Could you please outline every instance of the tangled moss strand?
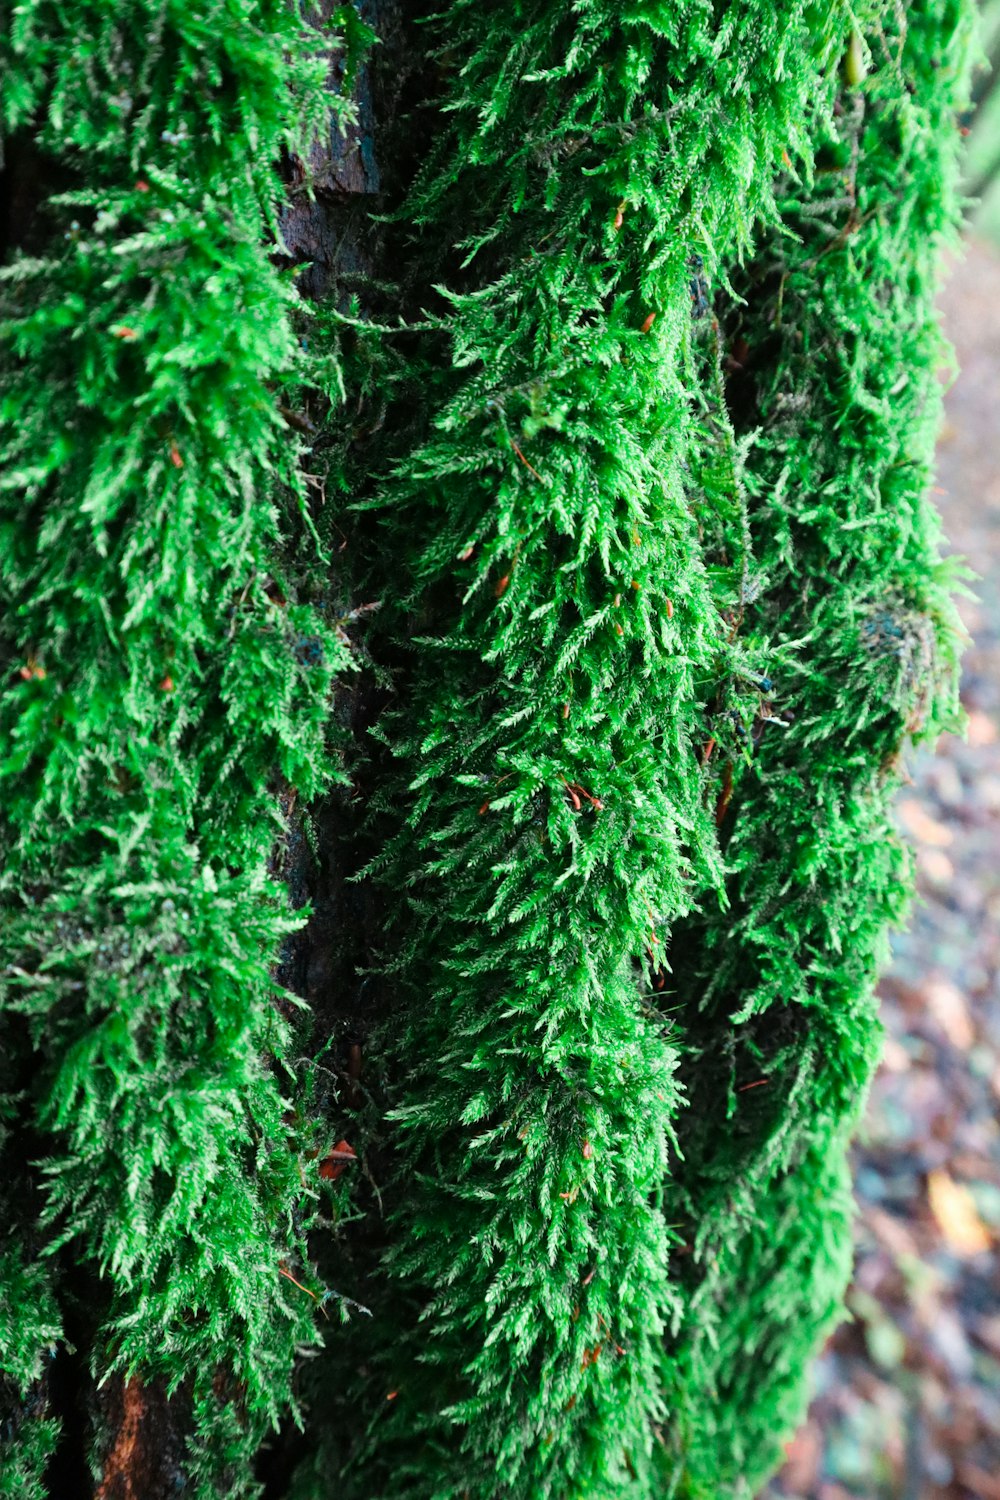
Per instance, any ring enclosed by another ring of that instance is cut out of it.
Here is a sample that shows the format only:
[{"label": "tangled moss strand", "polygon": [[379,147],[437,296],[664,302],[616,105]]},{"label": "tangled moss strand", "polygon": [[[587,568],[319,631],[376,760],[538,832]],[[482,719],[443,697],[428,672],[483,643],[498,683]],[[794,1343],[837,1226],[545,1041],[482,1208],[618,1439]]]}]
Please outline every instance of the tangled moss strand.
[{"label": "tangled moss strand", "polygon": [[917,3],[881,39],[883,54],[858,95],[846,90],[837,128],[818,144],[828,166],[806,191],[790,180],[778,198],[786,233],[766,237],[734,284],[742,296],[725,313],[732,363],[730,405],[752,438],[743,473],[755,559],[768,584],[752,605],[753,625],[765,637],[773,684],[757,700],[752,761],[735,767],[734,788],[721,828],[729,871],[727,908],[680,925],[672,937],[670,999],[684,997],[696,1016],[682,1073],[691,1107],[678,1126],[683,1162],[665,1193],[666,1212],[689,1227],[697,1271],[677,1266],[687,1288],[686,1311],[669,1349],[678,1366],[667,1470],[684,1475],[681,1494],[737,1493],[764,1478],[778,1460],[781,1437],[803,1413],[803,1371],[820,1335],[838,1314],[850,1267],[846,1153],[881,1047],[873,986],[887,955],[886,930],[904,919],[910,888],[910,858],[893,831],[890,807],[906,743],[957,725],[955,566],[939,557],[937,521],[928,502],[940,402],[937,374],[943,350],[934,303],[941,251],[955,230],[955,201],[940,188],[955,179],[955,111],[964,95],[970,17],[959,6]]},{"label": "tangled moss strand", "polygon": [[[401,217],[419,229],[407,252],[441,311],[421,357],[429,434],[400,460],[373,506],[404,612],[383,615],[383,650],[398,653],[397,701],[379,729],[393,763],[373,805],[382,847],[369,872],[396,901],[391,944],[392,1016],[383,1038],[393,1156],[381,1266],[398,1288],[365,1344],[365,1379],[354,1378],[355,1345],[330,1358],[332,1456],[306,1468],[298,1495],[323,1495],[326,1467],[350,1493],[457,1496],[655,1493],[665,1476],[717,1496],[753,1462],[765,1466],[798,1398],[805,1352],[838,1304],[847,1259],[842,1161],[823,1166],[823,1140],[841,1150],[878,1050],[869,991],[887,920],[901,913],[906,870],[887,832],[887,758],[917,725],[896,710],[872,737],[833,750],[836,782],[814,804],[795,760],[769,772],[776,730],[755,746],[776,678],[785,694],[813,626],[786,602],[788,570],[758,515],[766,495],[784,517],[830,508],[887,439],[803,474],[801,487],[767,469],[765,454],[830,453],[831,410],[793,384],[780,435],[739,417],[724,383],[731,330],[711,317],[756,269],[757,255],[798,254],[787,197],[828,192],[816,150],[840,139],[846,13],[725,8],[568,9],[537,0],[494,27],[473,7],[452,5],[434,24],[447,84],[445,123]],[[800,716],[779,744],[793,746],[848,718],[854,738],[884,696],[884,669],[856,655],[830,689],[803,663]],[[926,649],[907,650],[914,681],[894,690],[946,716],[951,620],[940,594]],[[745,1446],[733,1437],[746,1382],[725,1390],[711,1358],[741,1357],[770,1339],[782,1383],[761,1385]],[[787,833],[766,801],[750,846],[746,787],[760,779],[808,830],[801,877],[821,898],[788,903]],[[893,39],[874,10],[867,20],[888,54],[866,83],[927,153],[933,123],[910,110]],[[775,1266],[775,1224],[781,1223],[795,1333],[740,1285],[753,1259]],[[777,1063],[783,1084],[733,1132],[737,1092],[756,1075],[734,1072],[733,1048]],[[769,1227],[717,1263],[710,1289],[688,1274],[741,1216]],[[766,372],[786,392],[789,363],[839,397],[843,375],[794,344]],[[892,411],[894,444],[927,444],[926,377],[912,414]],[[905,193],[877,226],[890,263],[913,226]],[[934,187],[932,235],[951,219],[940,190],[951,164],[923,155],[914,175]],[[926,589],[936,569],[922,513],[905,571]],[[829,315],[818,287],[789,327],[793,341]],[[927,449],[896,503],[899,526],[926,482]],[[812,1148],[813,1171],[797,1200],[782,1176]],[[885,380],[898,379],[904,329],[877,355]],[[793,1226],[830,1221],[813,1262]],[[341,1400],[371,1428],[353,1441],[341,1435]],[[729,983],[746,1013],[735,1044],[724,1001]],[[792,565],[823,590],[817,555],[800,554]],[[771,1035],[756,1023],[767,995],[782,1014]],[[715,1327],[713,1301],[741,1332],[730,1344]],[[848,532],[838,551],[845,573],[855,556]],[[871,872],[858,907],[855,862]],[[847,646],[824,618],[829,649]]]},{"label": "tangled moss strand", "polygon": [[[2,125],[17,151],[31,145],[52,192],[0,274],[0,548],[2,583],[0,722],[0,1120],[12,1234],[0,1263],[6,1493],[41,1494],[57,1425],[46,1401],[46,1360],[65,1346],[82,1274],[97,1292],[86,1354],[98,1379],[120,1370],[185,1398],[184,1482],[202,1499],[281,1492],[290,1500],[606,1500],[625,1495],[715,1500],[752,1494],[801,1409],[806,1361],[839,1307],[851,1255],[846,1150],[879,1050],[873,984],[911,883],[889,810],[906,745],[955,722],[958,630],[929,502],[941,343],[933,306],[941,248],[956,226],[955,159],[971,22],[966,0],[845,3],[466,1],[381,19],[407,65],[364,98],[402,100],[403,119],[376,123],[387,159],[349,203],[351,107],[329,85],[355,86],[369,12],[334,6],[330,25],[276,0],[119,4],[29,0],[4,24]],[[293,803],[335,888],[302,944],[320,1003],[310,1024],[274,978],[283,943],[304,918],[277,878]],[[280,235],[281,157],[330,243],[326,299],[306,312]],[[320,128],[345,173],[310,201],[310,132]],[[335,574],[343,551],[363,604],[342,607]],[[283,1416],[302,1432],[258,1451]],[[349,625],[365,618],[366,655],[353,651]],[[331,694],[350,671],[358,696]]]},{"label": "tangled moss strand", "polygon": [[[99,1273],[106,1303],[93,1311],[96,1374],[119,1368],[210,1391],[219,1369],[241,1388],[245,1461],[290,1400],[295,1349],[314,1341],[312,1304],[279,1273],[288,1260],[301,1267],[316,1193],[305,1190],[300,1151],[287,1126],[291,1022],[278,1006],[271,974],[283,937],[297,925],[269,871],[283,788],[311,799],[338,774],[328,725],[331,682],[353,662],[341,636],[313,601],[323,559],[287,567],[304,504],[298,445],[278,410],[283,387],[305,373],[291,320],[298,294],[268,253],[278,198],[276,157],[315,123],[327,72],[323,44],[283,3],[57,5],[41,0],[20,6],[4,25],[2,122],[10,150],[34,149],[42,176],[63,188],[48,198],[38,252],[15,254],[0,274],[4,351],[0,375],[0,550],[3,585],[0,795],[0,966],[9,1110],[21,1129],[4,1143],[11,1164],[26,1131],[37,1144],[39,1209],[20,1272],[5,1283],[4,1377],[24,1400],[38,1373],[29,1345],[58,1339],[56,1252]],[[48,1286],[41,1328],[34,1282]]]}]

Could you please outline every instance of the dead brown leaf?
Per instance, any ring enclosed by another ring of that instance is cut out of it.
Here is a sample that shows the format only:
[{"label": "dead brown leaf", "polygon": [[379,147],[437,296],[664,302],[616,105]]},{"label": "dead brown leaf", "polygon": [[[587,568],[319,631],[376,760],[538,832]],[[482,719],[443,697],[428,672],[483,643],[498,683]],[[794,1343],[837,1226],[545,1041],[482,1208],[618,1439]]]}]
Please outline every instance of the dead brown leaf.
[{"label": "dead brown leaf", "polygon": [[818,1477],[823,1448],[821,1435],[815,1424],[807,1422],[785,1446],[786,1461],[782,1473],[783,1480],[793,1493],[805,1493],[812,1489]]},{"label": "dead brown leaf", "polygon": [[982,1500],[1000,1500],[1000,1475],[993,1474],[968,1461],[960,1461],[957,1467],[957,1476],[962,1484]]},{"label": "dead brown leaf", "polygon": [[954,1181],[944,1169],[933,1169],[928,1175],[928,1197],[931,1209],[945,1239],[951,1248],[961,1255],[974,1255],[991,1249],[992,1236],[980,1218],[972,1195],[967,1187]]},{"label": "dead brown leaf", "polygon": [[903,1221],[874,1204],[865,1204],[862,1211],[864,1221],[878,1242],[893,1258],[908,1257],[916,1257],[918,1253],[917,1243],[911,1231]]},{"label": "dead brown leaf", "polygon": [[897,814],[905,829],[920,843],[935,848],[947,848],[954,840],[954,831],[930,815],[918,797],[903,797],[897,805]]},{"label": "dead brown leaf", "polygon": [[924,984],[924,996],[928,1010],[950,1042],[964,1051],[972,1047],[976,1038],[968,1004],[965,996],[958,986],[945,976],[935,974]]},{"label": "dead brown leaf", "polygon": [[951,859],[939,848],[922,847],[916,853],[918,873],[934,887],[948,887],[955,877],[955,868]]},{"label": "dead brown leaf", "polygon": [[972,709],[968,712],[967,721],[967,743],[974,748],[980,748],[993,744],[997,740],[998,734],[997,726],[989,715],[979,709]]}]

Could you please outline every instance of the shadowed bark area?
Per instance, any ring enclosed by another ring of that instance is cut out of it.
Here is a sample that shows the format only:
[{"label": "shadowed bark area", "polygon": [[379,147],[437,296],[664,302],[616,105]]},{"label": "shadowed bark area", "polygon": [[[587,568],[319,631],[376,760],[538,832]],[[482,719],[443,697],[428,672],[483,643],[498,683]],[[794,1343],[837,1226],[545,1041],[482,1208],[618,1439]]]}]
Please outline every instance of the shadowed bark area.
[{"label": "shadowed bark area", "polygon": [[5,141],[0,135],[0,264],[15,251],[33,253],[43,249],[48,232],[43,207],[48,196],[72,186],[72,178],[61,165],[44,156],[30,139],[20,134]]},{"label": "shadowed bark area", "polygon": [[144,1384],[136,1378],[126,1382],[116,1376],[102,1394],[101,1413],[110,1445],[101,1462],[101,1476],[94,1493],[94,1500],[144,1500],[150,1496],[176,1494],[184,1485],[182,1466],[184,1445],[183,1430],[189,1415],[188,1403],[181,1397],[167,1398],[163,1382],[159,1380]]},{"label": "shadowed bark area", "polygon": [[[374,61],[366,60],[359,68],[354,88],[357,120],[342,131],[334,127],[314,143],[306,163],[293,156],[285,165],[283,173],[288,189],[288,205],[282,219],[282,234],[292,263],[307,266],[297,279],[300,290],[307,298],[320,299],[345,270],[370,270],[371,251],[365,252],[363,227],[367,222],[366,204],[354,212],[354,200],[378,194],[382,182],[376,150],[376,109],[373,78]],[[389,7],[367,0],[358,7],[361,18],[381,37],[380,23]],[[340,93],[344,82],[342,59],[333,58],[328,81],[332,95]],[[337,7],[333,0],[321,0],[319,25],[326,24]]]},{"label": "shadowed bark area", "polygon": [[[397,0],[363,0],[357,11],[379,41],[359,66],[353,87],[358,119],[343,132],[333,127],[312,146],[307,164],[293,156],[282,165],[288,201],[280,223],[288,264],[302,267],[297,277],[298,290],[307,300],[344,306],[351,294],[359,294],[364,316],[364,288],[378,276],[383,251],[381,226],[371,222],[384,203],[384,141],[396,116],[406,73],[403,30]],[[307,814],[286,797],[282,804],[288,830],[276,852],[276,872],[287,886],[293,907],[312,906],[310,924],[287,942],[277,976],[282,984],[308,1001],[316,1020],[318,1046],[331,1034],[354,974],[369,948],[364,900],[335,851],[357,822],[356,791],[345,786]],[[333,523],[337,539],[329,582],[329,603],[346,614],[351,607],[357,550],[356,520],[342,503]],[[356,739],[377,716],[379,695],[363,671],[339,685],[335,719]],[[332,94],[343,86],[343,60],[334,57],[328,77]],[[322,0],[315,24],[324,26],[337,7],[333,0]]]}]

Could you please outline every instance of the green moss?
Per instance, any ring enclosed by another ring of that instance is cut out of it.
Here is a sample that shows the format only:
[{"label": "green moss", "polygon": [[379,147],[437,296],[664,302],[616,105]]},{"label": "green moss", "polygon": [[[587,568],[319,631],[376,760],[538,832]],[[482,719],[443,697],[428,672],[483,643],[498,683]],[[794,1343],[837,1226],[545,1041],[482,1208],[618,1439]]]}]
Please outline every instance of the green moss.
[{"label": "green moss", "polygon": [[746,612],[743,628],[759,632],[773,685],[758,701],[753,759],[735,762],[734,790],[721,829],[729,872],[727,909],[676,929],[669,999],[696,1012],[683,1076],[691,1106],[678,1127],[683,1159],[664,1200],[692,1243],[697,1272],[677,1263],[689,1290],[686,1312],[668,1352],[680,1361],[677,1389],[681,1412],[668,1443],[695,1494],[750,1492],[778,1458],[778,1439],[798,1414],[802,1372],[820,1333],[836,1315],[850,1266],[842,1180],[847,1142],[861,1110],[881,1043],[872,987],[886,955],[886,928],[903,918],[910,886],[909,860],[892,827],[890,807],[905,743],[956,725],[954,567],[939,559],[937,522],[929,507],[943,349],[933,302],[941,248],[954,229],[954,207],[940,187],[953,176],[968,17],[952,6],[912,5],[905,33],[884,38],[901,71],[873,68],[861,96],[849,98],[826,157],[848,162],[847,171],[821,171],[806,191],[788,179],[780,203],[785,233],[767,238],[735,283],[745,300],[729,305],[726,330],[743,366],[732,375],[734,407],[753,393],[739,425],[754,435],[744,470],[754,556],[767,583]]},{"label": "green moss", "polygon": [[[322,595],[324,557],[287,563],[305,511],[298,443],[278,411],[283,387],[306,374],[291,323],[296,289],[270,262],[278,153],[315,122],[327,71],[321,41],[282,4],[96,5],[21,5],[4,34],[3,130],[31,132],[45,162],[81,184],[47,204],[53,232],[45,255],[14,258],[0,279],[5,353],[0,371],[0,550],[3,584],[0,798],[3,1015],[20,1122],[41,1146],[43,1260],[62,1246],[100,1272],[107,1297],[93,1353],[99,1375],[119,1365],[210,1390],[217,1366],[239,1383],[250,1446],[287,1405],[295,1349],[314,1340],[312,1302],[280,1273],[290,1263],[307,1282],[305,1235],[318,1199],[303,1173],[323,1123],[294,1138],[284,1118],[300,1086],[287,1063],[291,1026],[278,1011],[271,973],[283,937],[297,924],[268,868],[284,789],[310,799],[339,775],[328,723],[331,681],[353,662]],[[22,1327],[4,1365],[22,1370],[31,1343]],[[6,1143],[15,1161],[24,1135]]]},{"label": "green moss", "polygon": [[[324,1465],[343,1462],[337,1493],[452,1496],[648,1494],[670,1479],[702,1494],[743,1493],[744,1474],[765,1472],[801,1399],[803,1363],[837,1307],[848,1263],[842,1153],[878,1050],[870,992],[888,921],[902,915],[909,876],[887,821],[894,759],[909,732],[932,733],[953,707],[954,626],[923,495],[930,467],[938,338],[929,311],[941,231],[949,227],[958,77],[946,66],[909,101],[907,74],[933,49],[961,66],[962,18],[912,8],[907,49],[882,12],[658,7],[568,9],[538,0],[485,25],[480,9],[454,4],[436,23],[452,118],[402,213],[421,229],[408,255],[446,299],[422,354],[430,435],[398,462],[381,495],[385,591],[421,615],[382,734],[397,766],[379,802],[384,849],[370,873],[410,906],[392,922],[393,1016],[384,1038],[394,1167],[382,1264],[398,1289],[365,1345],[366,1380],[352,1378],[358,1345],[331,1354],[331,1458],[304,1471],[299,1494],[325,1495]],[[863,29],[870,131],[858,142],[840,67],[856,19]],[[722,380],[742,330],[757,355],[750,398]],[[821,152],[839,154],[856,182],[858,225],[841,182],[832,191]],[[407,619],[383,614],[384,651],[397,650]],[[339,1435],[348,1409],[369,1433],[353,1446]],[[909,175],[886,181],[886,156],[903,150]]]},{"label": "green moss", "polygon": [[[78,172],[83,188],[54,200],[55,249],[3,273],[10,353],[2,373],[5,618],[3,959],[17,1066],[33,1069],[23,1105],[50,1148],[41,1231],[102,1271],[110,1296],[96,1357],[195,1386],[188,1474],[198,1496],[254,1494],[253,1448],[284,1406],[308,1422],[294,1500],[748,1495],[801,1408],[805,1362],[838,1308],[850,1256],[845,1150],[879,1049],[872,984],[909,892],[908,858],[892,835],[888,807],[905,743],[954,721],[956,625],[928,505],[940,343],[932,307],[941,244],[954,227],[954,159],[970,18],[953,0],[887,6],[639,3],[453,2],[421,32],[438,94],[421,112],[431,149],[379,232],[394,284],[371,275],[369,307],[340,285],[312,322],[308,368],[293,337],[294,286],[270,262],[277,150],[315,110],[326,68],[290,11],[232,1],[193,9],[28,6],[11,32],[7,117]],[[320,1243],[310,1172],[331,1128],[275,998],[270,968],[293,923],[267,865],[285,785],[311,800],[340,772],[328,720],[332,678],[352,665],[297,472],[299,449],[278,412],[282,390],[312,380],[336,404],[309,461],[362,512],[354,565],[378,611],[370,665],[389,706],[355,755],[359,785],[376,788],[364,837],[383,1010],[365,1053],[379,1089],[354,1124],[376,1194],[321,1252],[342,1265],[337,1287],[374,1313],[332,1330],[293,1403],[293,1353],[316,1342],[309,1253]]]},{"label": "green moss", "polygon": [[44,1470],[58,1439],[58,1423],[47,1415],[44,1378],[61,1332],[61,1320],[46,1265],[36,1259],[32,1263],[12,1239],[18,1225],[12,1214],[5,1229],[11,1240],[0,1254],[0,1440],[0,1497],[4,1500],[45,1500]]}]

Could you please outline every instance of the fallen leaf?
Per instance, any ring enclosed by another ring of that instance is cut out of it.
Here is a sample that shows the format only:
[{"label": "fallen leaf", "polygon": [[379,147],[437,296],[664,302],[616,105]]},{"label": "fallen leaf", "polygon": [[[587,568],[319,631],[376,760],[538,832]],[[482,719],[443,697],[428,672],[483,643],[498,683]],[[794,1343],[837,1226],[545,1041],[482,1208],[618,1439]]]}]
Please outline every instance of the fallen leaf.
[{"label": "fallen leaf", "polygon": [[928,1197],[931,1209],[944,1237],[951,1248],[961,1255],[974,1255],[991,1249],[992,1237],[979,1216],[971,1193],[965,1186],[956,1182],[942,1169],[934,1169],[928,1175]]},{"label": "fallen leaf", "polygon": [[356,1159],[357,1154],[346,1140],[340,1140],[326,1158],[321,1162],[318,1169],[320,1177],[327,1180],[336,1180],[348,1164]]},{"label": "fallen leaf", "polygon": [[974,1371],[974,1357],[961,1320],[953,1308],[939,1304],[927,1324],[927,1344],[943,1365],[952,1384],[959,1387],[972,1378]]},{"label": "fallen leaf", "polygon": [[950,885],[955,875],[955,868],[950,858],[939,849],[925,847],[917,851],[917,867],[920,874],[933,885],[941,887]]},{"label": "fallen leaf", "polygon": [[875,1205],[868,1204],[863,1207],[862,1214],[864,1221],[877,1241],[894,1258],[906,1257],[915,1258],[918,1252],[916,1241],[910,1229],[904,1221]]},{"label": "fallen leaf", "polygon": [[848,1292],[847,1305],[862,1324],[867,1348],[873,1361],[884,1370],[896,1370],[904,1359],[906,1351],[906,1337],[877,1298],[856,1284]]},{"label": "fallen leaf", "polygon": [[897,814],[904,827],[918,842],[936,848],[946,848],[953,842],[954,834],[952,830],[931,816],[917,797],[907,797],[900,800],[897,806]]},{"label": "fallen leaf", "polygon": [[991,1231],[1000,1230],[1000,1188],[994,1180],[969,1180],[968,1186],[981,1219]]},{"label": "fallen leaf", "polygon": [[890,1073],[904,1073],[909,1071],[911,1062],[910,1055],[902,1045],[892,1037],[887,1037],[884,1045],[881,1063],[883,1068]]},{"label": "fallen leaf", "polygon": [[1000,1314],[993,1314],[975,1318],[972,1327],[972,1333],[974,1338],[995,1357],[1000,1358]]},{"label": "fallen leaf", "polygon": [[928,980],[922,989],[928,1011],[952,1044],[966,1051],[975,1043],[975,1032],[966,998],[960,989],[949,978],[939,975]]},{"label": "fallen leaf", "polygon": [[973,1492],[981,1500],[1000,1500],[1000,1475],[992,1474],[969,1461],[960,1461],[957,1468],[957,1477],[962,1485]]},{"label": "fallen leaf", "polygon": [[973,709],[968,712],[967,719],[967,743],[974,748],[980,748],[995,743],[998,736],[997,726],[989,715],[979,709]]},{"label": "fallen leaf", "polygon": [[818,1476],[822,1455],[822,1441],[817,1427],[812,1423],[807,1423],[785,1446],[785,1464],[782,1470],[782,1479],[786,1487],[794,1493],[803,1493],[813,1488]]}]

